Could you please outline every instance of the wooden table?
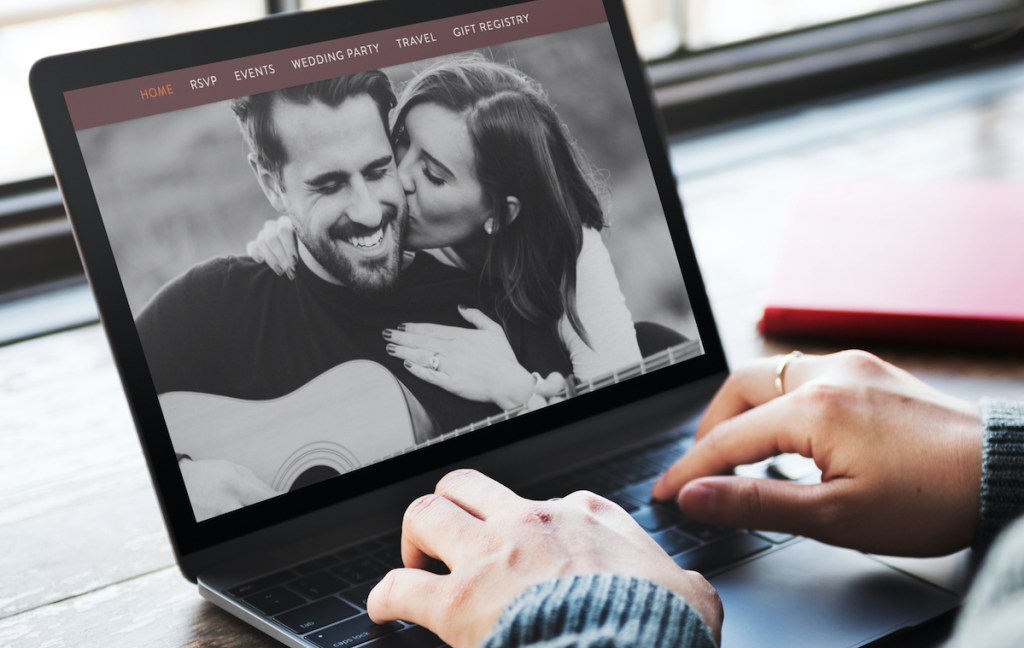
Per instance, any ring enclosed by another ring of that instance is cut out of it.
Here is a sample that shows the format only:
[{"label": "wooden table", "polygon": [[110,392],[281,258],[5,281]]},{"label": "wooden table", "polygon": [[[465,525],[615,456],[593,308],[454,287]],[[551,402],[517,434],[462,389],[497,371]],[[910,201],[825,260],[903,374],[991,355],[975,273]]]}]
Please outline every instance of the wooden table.
[{"label": "wooden table", "polygon": [[[0,599],[0,646],[269,646],[278,645],[206,603],[176,569],[136,436],[102,331],[97,325],[0,349]],[[714,170],[689,172],[683,186],[691,229],[731,365],[790,349],[799,342],[764,341],[754,329],[791,202],[811,175],[826,169],[833,176],[906,178],[988,176],[1024,182],[1024,92],[1019,85],[967,101],[945,103],[911,116],[883,118],[854,129]],[[893,348],[872,349],[946,391],[973,401],[984,395],[1024,398],[1024,364],[1021,357]],[[787,121],[775,132],[801,139],[801,131],[821,114],[808,121]],[[677,155],[700,150],[701,142],[679,143]],[[803,343],[803,351],[828,352],[838,347]],[[1008,279],[1007,289],[1019,289],[1020,278]],[[833,117],[849,116],[849,109],[836,108]]]}]

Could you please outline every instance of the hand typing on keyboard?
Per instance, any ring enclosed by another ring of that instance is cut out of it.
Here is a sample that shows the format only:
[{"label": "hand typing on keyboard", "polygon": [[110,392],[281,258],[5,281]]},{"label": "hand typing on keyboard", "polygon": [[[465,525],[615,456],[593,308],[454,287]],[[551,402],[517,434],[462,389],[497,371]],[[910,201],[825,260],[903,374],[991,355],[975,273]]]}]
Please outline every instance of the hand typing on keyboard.
[{"label": "hand typing on keyboard", "polygon": [[[699,573],[682,570],[624,509],[593,493],[578,491],[556,501],[534,501],[521,498],[508,488],[475,471],[462,470],[448,474],[437,485],[434,493],[417,499],[409,506],[403,521],[401,552],[405,568],[390,571],[368,596],[368,611],[377,624],[402,619],[426,626],[452,646],[476,646],[486,636],[508,604],[530,586],[554,578],[575,574],[613,573],[634,576],[658,583],[685,599],[704,620],[718,641],[723,613],[717,594]],[[430,570],[440,560],[449,572],[441,575]]]},{"label": "hand typing on keyboard", "polygon": [[[694,520],[730,527],[763,529],[805,535],[834,544],[877,553],[920,556],[946,554],[970,545],[977,524],[982,456],[982,426],[975,407],[934,390],[911,375],[864,352],[845,352],[824,357],[797,357],[785,371],[781,395],[774,381],[779,360],[769,358],[735,372],[716,395],[698,429],[695,445],[660,477],[651,492],[659,500],[677,499],[683,513]],[[813,459],[822,472],[820,485],[722,475],[738,465],[756,462],[781,453],[797,453]]]}]

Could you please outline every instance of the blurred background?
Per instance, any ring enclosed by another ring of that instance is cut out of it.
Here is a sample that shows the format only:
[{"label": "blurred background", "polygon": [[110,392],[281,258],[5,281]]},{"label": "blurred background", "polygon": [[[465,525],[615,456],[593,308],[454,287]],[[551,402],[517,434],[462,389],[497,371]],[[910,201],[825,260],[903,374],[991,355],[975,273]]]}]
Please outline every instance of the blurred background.
[{"label": "blurred background", "polygon": [[[195,264],[221,254],[244,255],[245,244],[253,239],[265,220],[278,217],[262,194],[246,161],[247,152],[228,104],[222,102],[81,131],[78,137],[133,315],[140,309],[161,286]],[[631,313],[636,321],[654,321],[696,338],[697,331],[662,209],[610,33],[604,24],[547,37],[543,36],[481,50],[490,59],[511,64],[536,79],[547,90],[550,100],[607,189],[606,211],[611,227],[605,238]],[[397,88],[432,61],[428,60],[384,69]],[[161,151],[161,156],[140,158],[136,151]]]}]

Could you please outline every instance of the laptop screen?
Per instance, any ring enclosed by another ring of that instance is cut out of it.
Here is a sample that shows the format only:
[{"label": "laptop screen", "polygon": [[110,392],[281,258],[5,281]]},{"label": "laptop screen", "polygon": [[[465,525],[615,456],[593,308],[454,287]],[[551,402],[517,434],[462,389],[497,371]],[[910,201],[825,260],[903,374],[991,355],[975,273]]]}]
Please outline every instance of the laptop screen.
[{"label": "laptop screen", "polygon": [[[64,95],[102,220],[196,520],[200,522],[374,465],[548,409],[704,354],[670,229],[603,3],[599,0],[539,0],[68,91]],[[208,466],[233,469],[252,485],[245,494],[226,497],[197,475]]]}]

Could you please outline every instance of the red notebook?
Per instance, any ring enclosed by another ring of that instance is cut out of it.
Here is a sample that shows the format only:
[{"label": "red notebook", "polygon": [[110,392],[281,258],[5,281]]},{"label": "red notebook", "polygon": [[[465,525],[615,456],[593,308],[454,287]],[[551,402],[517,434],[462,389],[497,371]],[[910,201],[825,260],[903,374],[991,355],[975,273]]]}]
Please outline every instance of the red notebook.
[{"label": "red notebook", "polygon": [[778,271],[769,293],[760,328],[765,335],[796,335],[874,341],[1024,350],[1024,187],[1001,182],[952,180],[926,183],[849,183],[820,187],[800,202],[781,250]]}]

